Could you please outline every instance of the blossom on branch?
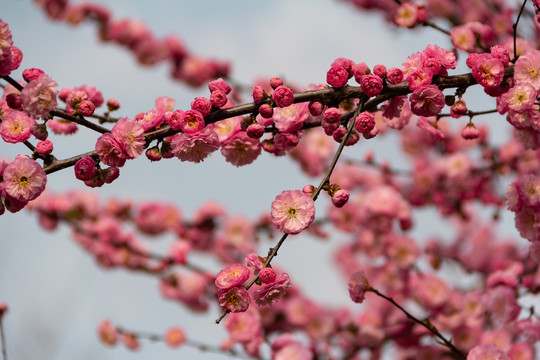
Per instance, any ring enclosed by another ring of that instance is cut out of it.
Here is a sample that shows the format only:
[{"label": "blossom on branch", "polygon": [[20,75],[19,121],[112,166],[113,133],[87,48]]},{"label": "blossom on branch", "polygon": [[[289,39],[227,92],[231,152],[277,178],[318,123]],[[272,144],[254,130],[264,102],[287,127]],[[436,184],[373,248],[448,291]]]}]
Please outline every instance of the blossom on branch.
[{"label": "blossom on branch", "polygon": [[315,208],[313,199],[308,195],[299,190],[293,190],[289,191],[284,191],[276,197],[271,207],[271,216],[273,224],[282,231],[289,234],[298,234],[310,225],[313,221],[315,217]]}]

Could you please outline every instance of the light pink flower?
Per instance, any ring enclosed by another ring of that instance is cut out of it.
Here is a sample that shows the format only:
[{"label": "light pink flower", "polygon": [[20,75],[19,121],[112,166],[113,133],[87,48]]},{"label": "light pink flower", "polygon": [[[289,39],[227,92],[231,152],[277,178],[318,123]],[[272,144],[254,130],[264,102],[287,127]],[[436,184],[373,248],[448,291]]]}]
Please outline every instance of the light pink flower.
[{"label": "light pink flower", "polygon": [[156,109],[164,113],[173,111],[175,103],[175,99],[167,97],[168,96],[163,96],[156,98],[155,103]]},{"label": "light pink flower", "polygon": [[442,109],[445,105],[444,96],[440,89],[435,85],[426,85],[420,87],[413,91],[409,98],[410,102],[411,110],[414,114],[421,116],[432,116],[438,114]]},{"label": "light pink flower", "polygon": [[112,326],[109,320],[104,320],[99,324],[98,329],[98,335],[103,344],[107,345],[108,346],[113,346],[117,343],[118,339],[118,334],[116,328]]},{"label": "light pink flower", "polygon": [[410,2],[405,2],[398,6],[393,14],[392,19],[395,24],[400,27],[411,28],[415,26],[417,22],[418,9],[417,5]]},{"label": "light pink flower", "polygon": [[472,74],[474,78],[478,83],[484,87],[488,88],[492,88],[496,87],[500,85],[503,79],[504,75],[504,66],[501,60],[489,54],[482,54],[477,56],[472,65]]},{"label": "light pink flower", "polygon": [[114,126],[111,132],[112,137],[117,141],[128,159],[134,159],[141,155],[144,150],[145,141],[144,138],[144,130],[142,125],[136,120],[125,118],[121,118]]},{"label": "light pink flower", "polygon": [[219,289],[224,290],[229,289],[233,287],[242,285],[249,277],[250,272],[248,268],[241,264],[233,264],[228,266],[224,269],[219,272],[216,277],[215,284]]},{"label": "light pink flower", "polygon": [[532,108],[536,99],[536,90],[531,84],[527,83],[518,83],[508,91],[506,98],[508,105],[508,109],[515,112],[522,113]]},{"label": "light pink flower", "polygon": [[309,111],[307,103],[303,103],[293,104],[289,106],[280,108],[275,108],[273,114],[273,118],[276,128],[281,132],[293,132],[301,129],[304,123],[309,117]]},{"label": "light pink flower", "polygon": [[186,335],[183,329],[182,329],[178,327],[173,327],[169,329],[168,329],[164,337],[165,341],[166,344],[170,347],[176,348],[185,343],[186,339]]},{"label": "light pink flower", "polygon": [[401,129],[405,127],[409,122],[412,115],[410,108],[409,103],[406,96],[395,96],[386,104],[382,106],[384,110],[382,115],[382,119],[385,125],[393,129]]},{"label": "light pink flower", "polygon": [[101,162],[109,166],[121,167],[124,165],[127,158],[121,146],[114,138],[110,133],[105,133],[99,137],[96,143],[95,148]]},{"label": "light pink flower", "polygon": [[235,117],[229,118],[216,122],[211,125],[211,128],[215,131],[218,136],[220,143],[225,142],[237,133],[241,131],[241,126],[242,118],[240,115]]},{"label": "light pink flower", "polygon": [[251,300],[249,294],[246,289],[242,286],[237,286],[229,289],[223,290],[218,290],[218,302],[220,306],[232,313],[241,312],[246,311],[249,307]]},{"label": "light pink flower", "polygon": [[531,206],[536,206],[540,205],[540,178],[534,175],[530,174],[525,174],[518,177],[517,182],[517,186],[519,190],[520,197],[524,204]]},{"label": "light pink flower", "polygon": [[182,161],[188,161],[198,163],[202,161],[211,153],[217,150],[220,144],[218,136],[215,131],[214,131],[208,127],[203,130],[194,134],[176,134],[173,138],[171,145],[173,154]]},{"label": "light pink flower", "polygon": [[284,232],[290,234],[298,234],[311,224],[315,217],[315,208],[313,199],[299,190],[292,190],[290,191],[284,191],[279,195],[276,198],[271,207],[271,218],[274,225]]},{"label": "light pink flower", "polygon": [[145,132],[153,128],[157,128],[163,123],[165,119],[165,115],[161,110],[153,109],[141,115],[136,117],[136,118],[142,127]]},{"label": "light pink flower", "polygon": [[462,26],[457,26],[453,27],[450,33],[452,44],[458,49],[463,50],[468,52],[474,50],[476,43],[476,38],[474,33],[469,26],[465,25],[460,25]]},{"label": "light pink flower", "polygon": [[259,306],[266,305],[272,305],[272,301],[276,301],[280,298],[286,294],[285,288],[286,289],[292,286],[289,276],[285,273],[280,273],[276,278],[274,282],[267,284],[262,285],[253,292],[253,296],[254,300]]},{"label": "light pink flower", "polygon": [[59,86],[50,77],[44,74],[29,82],[23,89],[20,94],[22,109],[32,116],[36,118],[40,117],[44,119],[49,116],[49,112],[56,109],[57,103],[56,97],[58,92],[57,87]]},{"label": "light pink flower", "polygon": [[68,120],[62,119],[55,119],[57,118],[47,121],[47,125],[55,134],[68,135],[74,134],[78,129],[77,124],[74,123]]},{"label": "light pink flower", "polygon": [[36,121],[25,113],[20,111],[13,110],[5,115],[0,123],[0,135],[4,141],[11,143],[16,143],[23,142],[29,139],[32,134],[31,133],[32,128]]},{"label": "light pink flower", "polygon": [[432,141],[443,141],[446,137],[445,133],[440,130],[437,125],[437,122],[431,123],[433,122],[428,121],[428,119],[424,117],[420,117],[417,122],[417,126],[423,130],[424,130],[428,133],[427,134]]},{"label": "light pink flower", "polygon": [[239,132],[222,144],[221,153],[225,156],[226,161],[238,167],[252,163],[261,153],[261,148],[259,140],[251,138],[244,132]]},{"label": "light pink flower", "polygon": [[491,343],[479,345],[475,347],[469,352],[467,356],[467,360],[511,360],[504,351],[494,344]]},{"label": "light pink flower", "polygon": [[36,198],[45,190],[47,179],[45,172],[37,162],[25,156],[17,156],[14,161],[8,164],[3,173],[3,178],[7,194],[19,201],[29,201]]},{"label": "light pink flower", "polygon": [[540,51],[534,50],[527,53],[519,57],[515,64],[514,71],[514,79],[517,84],[523,83],[527,83],[533,86],[537,92],[540,90]]},{"label": "light pink flower", "polygon": [[362,303],[365,298],[365,294],[370,288],[368,281],[364,272],[362,271],[358,271],[351,275],[351,277],[348,283],[349,294],[351,299],[356,303]]}]

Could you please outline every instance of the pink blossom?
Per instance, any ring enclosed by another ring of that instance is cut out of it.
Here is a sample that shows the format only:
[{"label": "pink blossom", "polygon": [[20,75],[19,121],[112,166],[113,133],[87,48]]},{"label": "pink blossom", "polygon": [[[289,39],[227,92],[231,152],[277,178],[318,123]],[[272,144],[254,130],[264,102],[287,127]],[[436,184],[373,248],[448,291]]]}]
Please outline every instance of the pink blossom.
[{"label": "pink blossom", "polygon": [[227,161],[238,167],[252,163],[261,153],[261,148],[259,140],[251,138],[244,132],[239,132],[222,144],[221,152]]},{"label": "pink blossom", "polygon": [[347,84],[349,77],[349,73],[346,69],[341,66],[333,66],[328,70],[326,79],[327,83],[331,85],[333,87],[339,88],[344,86]]},{"label": "pink blossom", "polygon": [[106,165],[111,166],[121,167],[124,165],[127,158],[121,146],[114,138],[110,133],[105,133],[99,137],[96,143],[95,148],[101,162],[102,162]]},{"label": "pink blossom", "polygon": [[429,137],[434,141],[443,141],[446,137],[446,135],[438,128],[437,123],[438,122],[432,122],[428,121],[428,119],[424,117],[420,117],[418,120],[417,125],[420,128],[426,131]]},{"label": "pink blossom", "polygon": [[283,85],[283,80],[281,78],[277,77],[272,77],[269,82],[271,87],[274,89],[278,88],[278,87]]},{"label": "pink blossom", "polygon": [[218,299],[219,305],[228,311],[232,313],[241,312],[245,312],[249,307],[251,300],[249,294],[246,289],[242,286],[238,286],[223,290],[218,290]]},{"label": "pink blossom", "polygon": [[226,81],[221,78],[209,82],[208,87],[211,92],[213,92],[217,90],[223,91],[226,95],[230,93],[232,89],[231,88]]},{"label": "pink blossom", "polygon": [[473,123],[468,123],[461,133],[461,136],[463,139],[470,140],[479,138],[480,134],[480,132]]},{"label": "pink blossom", "polygon": [[276,278],[274,282],[267,284],[262,285],[253,292],[253,297],[255,301],[259,306],[266,305],[272,305],[272,302],[277,300],[286,294],[285,288],[286,289],[292,286],[289,276],[285,273],[280,273]]},{"label": "pink blossom", "polygon": [[273,360],[287,360],[291,359],[300,360],[309,360],[313,359],[313,353],[310,349],[305,346],[301,344],[291,344],[278,349],[272,357]]},{"label": "pink blossom", "polygon": [[469,352],[467,356],[467,360],[511,360],[504,351],[494,344],[489,343],[487,344],[482,344],[475,347]]},{"label": "pink blossom", "polygon": [[120,338],[125,347],[127,348],[134,351],[139,349],[140,347],[140,343],[136,335],[130,332],[124,332],[120,334]]},{"label": "pink blossom", "polygon": [[377,76],[373,75],[367,75],[362,78],[361,84],[360,82],[361,88],[361,89],[368,97],[372,97],[380,94],[383,88],[383,83],[381,78]]},{"label": "pink blossom", "polygon": [[540,219],[539,219],[536,211],[532,208],[528,207],[524,207],[519,211],[515,213],[515,225],[521,236],[531,242],[540,241]]},{"label": "pink blossom", "polygon": [[39,154],[44,155],[49,155],[53,150],[53,143],[49,140],[43,140],[45,141],[41,141],[36,144],[36,149]]},{"label": "pink blossom", "polygon": [[169,329],[168,329],[164,337],[165,341],[166,344],[170,347],[175,348],[180,346],[186,342],[186,336],[184,330],[178,327],[173,327]]},{"label": "pink blossom", "polygon": [[197,97],[192,101],[191,105],[191,109],[199,111],[203,117],[205,117],[210,114],[212,106],[210,100],[204,97]]},{"label": "pink blossom", "polygon": [[356,65],[352,60],[345,58],[341,57],[336,59],[332,62],[331,67],[341,66],[342,67],[349,73],[349,77],[351,77],[354,70],[355,65]]},{"label": "pink blossom", "polygon": [[3,178],[5,186],[5,190],[8,195],[19,201],[30,201],[36,198],[45,190],[47,179],[45,172],[37,162],[25,156],[20,155],[15,158],[15,160],[7,165],[3,173]]},{"label": "pink blossom", "polygon": [[264,263],[265,259],[261,257],[254,253],[251,253],[246,256],[246,260],[247,266],[253,268],[253,271],[254,275],[258,275],[263,268]]},{"label": "pink blossom", "polygon": [[266,95],[263,88],[260,86],[255,86],[252,93],[252,96],[255,104],[259,104],[263,102],[261,101],[264,101],[266,97]]},{"label": "pink blossom", "polygon": [[165,96],[161,96],[161,97],[156,98],[155,103],[156,109],[159,111],[164,113],[173,111],[175,103],[175,99]]},{"label": "pink blossom", "polygon": [[409,122],[412,115],[410,108],[409,103],[406,96],[394,96],[387,104],[383,105],[383,110],[382,119],[385,125],[393,129],[401,129],[405,127]]},{"label": "pink blossom", "polygon": [[410,2],[405,2],[400,5],[396,9],[393,15],[392,19],[395,24],[400,27],[411,28],[415,26],[417,22],[418,9],[417,5]]},{"label": "pink blossom", "polygon": [[315,209],[313,199],[299,190],[292,190],[290,191],[284,191],[279,195],[276,198],[271,207],[271,218],[274,225],[284,232],[290,234],[298,234],[311,224],[315,217]]},{"label": "pink blossom", "polygon": [[99,324],[98,329],[98,335],[103,344],[107,345],[108,346],[115,346],[118,340],[118,334],[116,328],[114,328],[111,324],[109,320],[104,320]]},{"label": "pink blossom", "polygon": [[111,132],[112,137],[115,139],[122,149],[125,156],[129,159],[134,159],[141,155],[144,150],[145,143],[143,126],[136,120],[126,118],[122,118],[116,123]]},{"label": "pink blossom", "polygon": [[[273,114],[273,109],[271,105],[267,104],[263,104],[259,107],[258,111],[260,116],[267,119],[272,118]],[[257,121],[259,121],[260,122],[258,118]]]},{"label": "pink blossom", "polygon": [[250,273],[248,268],[241,264],[236,263],[228,266],[217,274],[215,281],[215,285],[221,290],[226,290],[238,286],[242,285],[249,277]]},{"label": "pink blossom", "polygon": [[278,86],[274,91],[272,95],[272,99],[275,101],[276,105],[280,108],[284,108],[289,106],[293,104],[294,98],[293,92],[290,88],[283,86]]},{"label": "pink blossom", "polygon": [[520,113],[522,113],[532,108],[536,99],[536,90],[531,84],[527,83],[518,83],[507,92],[506,99],[508,103],[508,109]]},{"label": "pink blossom", "polygon": [[29,139],[32,134],[31,131],[35,123],[35,120],[27,115],[26,113],[19,111],[14,110],[4,115],[0,124],[0,135],[4,141],[11,143],[16,143],[23,142]]},{"label": "pink blossom", "polygon": [[228,140],[237,133],[241,131],[241,123],[242,119],[241,115],[236,117],[228,118],[224,120],[218,121],[212,124],[212,128],[218,136],[220,143],[222,143]]},{"label": "pink blossom", "polygon": [[[23,70],[22,74],[23,78],[26,82],[29,82],[35,79],[36,79],[42,75],[45,75],[44,71],[40,69],[36,68],[29,68],[24,70]],[[60,95],[58,96],[62,98]]]},{"label": "pink blossom", "polygon": [[431,83],[433,74],[432,74],[431,70],[425,68],[421,68],[414,71],[408,76],[407,81],[411,90],[414,90],[420,87],[425,85],[429,85]]},{"label": "pink blossom", "polygon": [[396,85],[402,82],[403,80],[403,73],[401,69],[394,67],[388,70],[386,75],[388,84]]},{"label": "pink blossom", "polygon": [[514,79],[517,84],[527,83],[533,86],[536,91],[540,91],[540,51],[534,50],[527,53],[519,57],[515,64],[514,71]]},{"label": "pink blossom", "polygon": [[197,163],[202,161],[211,153],[217,150],[220,144],[218,136],[215,131],[214,131],[208,127],[203,130],[194,134],[176,134],[173,138],[171,145],[173,154],[182,161],[189,161]]},{"label": "pink blossom", "polygon": [[30,115],[37,118],[40,117],[44,119],[49,116],[50,111],[55,110],[57,105],[57,101],[56,97],[58,92],[57,89],[58,85],[48,75],[42,75],[31,81],[25,86],[21,92],[21,103],[23,110],[27,112]]},{"label": "pink blossom", "polygon": [[443,93],[439,89],[436,85],[425,85],[420,87],[413,91],[409,98],[411,107],[411,111],[415,114],[421,116],[432,116],[438,114],[442,109],[445,105]]},{"label": "pink blossom", "polygon": [[454,118],[458,118],[466,114],[468,110],[465,101],[461,99],[458,99],[451,107],[450,112],[450,116]]},{"label": "pink blossom", "polygon": [[96,108],[100,107],[103,104],[104,100],[101,92],[91,85],[81,85],[83,86],[76,87],[72,90],[75,91],[82,91],[86,93],[88,97],[89,100],[94,104]]},{"label": "pink blossom", "polygon": [[342,207],[348,202],[350,194],[348,191],[343,189],[339,189],[333,194],[332,199],[332,204],[337,207],[340,208]]},{"label": "pink blossom", "polygon": [[271,268],[267,267],[260,269],[259,275],[259,279],[265,284],[270,284],[275,282],[276,281],[277,273]]},{"label": "pink blossom", "polygon": [[482,54],[477,56],[475,60],[472,65],[472,74],[474,78],[478,83],[484,87],[488,88],[492,88],[496,87],[500,85],[503,79],[504,75],[504,65],[500,59],[496,58],[489,54]]},{"label": "pink blossom", "polygon": [[204,118],[201,112],[196,110],[188,110],[181,115],[180,122],[180,128],[184,133],[189,134],[194,134],[199,132],[205,127],[205,123]]},{"label": "pink blossom", "polygon": [[355,81],[359,84],[361,84],[362,79],[367,75],[371,75],[371,71],[370,69],[364,62],[354,65],[353,70],[353,74],[355,78]]},{"label": "pink blossom", "polygon": [[351,277],[348,283],[349,294],[351,299],[356,303],[362,303],[365,298],[365,294],[370,288],[366,275],[363,271],[358,271],[351,275]]},{"label": "pink blossom", "polygon": [[50,120],[46,123],[49,128],[56,134],[69,135],[74,134],[78,129],[77,124],[74,123],[68,120],[62,119],[55,119],[57,118]]},{"label": "pink blossom", "polygon": [[264,127],[260,124],[256,122],[249,125],[246,130],[247,135],[251,138],[255,139],[259,139],[264,135],[265,131]]},{"label": "pink blossom", "polygon": [[74,168],[76,178],[83,181],[91,180],[95,173],[95,161],[89,156],[85,156],[78,160],[75,165]]},{"label": "pink blossom", "polygon": [[289,106],[282,108],[278,108],[274,109],[273,115],[273,119],[276,127],[280,132],[292,132],[300,130],[309,116],[308,104],[304,103],[300,103],[298,104],[293,104]]},{"label": "pink blossom", "polygon": [[156,109],[152,109],[146,113],[140,115],[136,117],[136,118],[142,127],[145,132],[153,128],[157,128],[162,124],[165,119],[164,113]]},{"label": "pink blossom", "polygon": [[516,182],[519,190],[520,198],[525,205],[534,207],[540,205],[540,177],[530,174],[526,174],[519,176]]},{"label": "pink blossom", "polygon": [[211,105],[220,108],[224,107],[227,104],[228,100],[226,93],[220,90],[216,90],[211,93],[210,98]]},{"label": "pink blossom", "polygon": [[340,122],[342,111],[335,107],[329,107],[323,111],[323,118],[326,123],[331,124],[335,124]]},{"label": "pink blossom", "polygon": [[360,133],[369,133],[375,126],[375,119],[373,115],[371,113],[367,112],[363,112],[357,116],[355,120],[355,129]]}]

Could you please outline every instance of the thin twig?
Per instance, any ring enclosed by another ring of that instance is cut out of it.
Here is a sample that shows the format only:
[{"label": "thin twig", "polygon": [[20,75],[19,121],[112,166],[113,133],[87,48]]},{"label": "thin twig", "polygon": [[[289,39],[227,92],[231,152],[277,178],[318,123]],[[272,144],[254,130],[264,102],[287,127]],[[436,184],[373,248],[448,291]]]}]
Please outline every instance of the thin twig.
[{"label": "thin twig", "polygon": [[2,315],[0,312],[0,338],[2,346],[2,352],[3,360],[7,360],[7,353],[5,337],[2,320]]},{"label": "thin twig", "polygon": [[517,27],[521,16],[524,10],[527,0],[524,0],[517,18],[515,23],[513,25],[513,37],[514,53],[514,57],[511,62],[514,63],[516,62],[518,57],[517,52]]},{"label": "thin twig", "polygon": [[424,327],[432,333],[437,337],[455,354],[462,359],[466,359],[466,356],[458,349],[447,339],[442,335],[434,325],[429,322],[429,320],[423,321],[419,320],[411,314],[391,298],[383,294],[376,289],[370,287],[368,291],[372,292],[379,296],[379,297],[383,298],[391,303],[400,310],[411,320],[420,325]]}]

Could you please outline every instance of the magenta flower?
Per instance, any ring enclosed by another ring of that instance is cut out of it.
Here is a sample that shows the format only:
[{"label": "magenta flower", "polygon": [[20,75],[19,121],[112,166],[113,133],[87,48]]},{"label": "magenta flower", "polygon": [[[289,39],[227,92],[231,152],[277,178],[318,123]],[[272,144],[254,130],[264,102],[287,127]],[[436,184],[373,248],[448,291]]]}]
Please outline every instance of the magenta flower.
[{"label": "magenta flower", "polygon": [[284,191],[279,195],[275,199],[271,206],[271,219],[274,225],[284,232],[290,234],[298,234],[311,224],[315,217],[315,208],[313,199],[308,195],[299,190],[293,190],[289,191]]},{"label": "magenta flower", "polygon": [[144,150],[145,141],[144,138],[144,130],[142,125],[137,121],[126,118],[122,118],[116,123],[111,132],[112,137],[115,139],[122,149],[128,159],[134,159],[141,155]]},{"label": "magenta flower", "polygon": [[210,100],[204,97],[197,97],[191,103],[191,109],[199,111],[202,115],[204,117],[208,115],[211,111],[212,105]]},{"label": "magenta flower", "polygon": [[95,161],[89,156],[85,156],[78,160],[75,165],[74,168],[76,178],[83,181],[87,181],[92,179],[96,171],[95,166]]},{"label": "magenta flower", "polygon": [[347,190],[341,189],[336,191],[332,197],[332,204],[337,207],[340,208],[342,207],[348,202],[350,194]]},{"label": "magenta flower", "polygon": [[205,123],[204,118],[201,112],[196,110],[188,110],[181,115],[180,122],[180,129],[185,133],[189,134],[193,134],[201,131],[205,127]]},{"label": "magenta flower", "polygon": [[336,88],[342,87],[346,85],[348,81],[349,77],[349,72],[344,67],[336,65],[337,66],[333,66],[328,70],[327,75],[327,83]]},{"label": "magenta flower", "polygon": [[415,114],[421,116],[432,116],[438,114],[442,109],[445,105],[444,96],[440,89],[435,85],[425,85],[420,87],[413,91],[409,98],[411,106],[411,111]]},{"label": "magenta flower", "polygon": [[121,146],[114,138],[110,133],[106,133],[101,136],[97,140],[95,148],[97,152],[101,162],[109,166],[121,167],[125,164],[126,156],[123,151]]},{"label": "magenta flower", "polygon": [[57,87],[58,87],[57,83],[53,81],[50,77],[44,74],[33,80],[28,83],[21,92],[20,96],[22,108],[30,115],[36,118],[40,117],[44,119],[48,117],[50,112],[55,109],[57,105],[57,101],[56,97],[58,93]]},{"label": "magenta flower", "polygon": [[383,82],[381,78],[375,75],[367,75],[362,78],[360,85],[361,85],[361,90],[369,97],[371,97],[376,96],[380,94],[383,88]]},{"label": "magenta flower", "polygon": [[233,313],[240,312],[245,312],[249,307],[251,300],[249,294],[246,289],[242,286],[238,286],[226,290],[222,290],[218,291],[218,301],[219,305],[228,311]]},{"label": "magenta flower", "polygon": [[251,138],[244,132],[237,133],[228,140],[222,144],[221,152],[227,161],[238,167],[252,163],[261,153],[261,148],[259,140]]},{"label": "magenta flower", "polygon": [[216,277],[215,284],[220,290],[226,290],[238,286],[242,285],[249,277],[250,272],[248,268],[241,264],[232,264],[219,272]]},{"label": "magenta flower", "polygon": [[363,271],[358,271],[351,275],[351,277],[348,283],[349,293],[351,299],[356,303],[362,303],[365,298],[365,294],[370,288],[366,275]]},{"label": "magenta flower", "polygon": [[292,286],[289,276],[285,273],[280,273],[276,278],[274,282],[267,284],[261,286],[254,291],[253,294],[254,301],[260,306],[265,305],[272,305],[272,301],[276,301],[286,294],[285,288],[286,289]]},{"label": "magenta flower", "polygon": [[275,101],[277,106],[281,108],[287,107],[293,104],[294,98],[294,96],[292,90],[286,87],[281,85],[276,88],[272,95],[272,99]]},{"label": "magenta flower", "polygon": [[3,176],[6,193],[18,201],[29,201],[38,197],[45,189],[47,181],[45,172],[37,162],[25,156],[17,156],[15,160],[8,165],[4,171]]},{"label": "magenta flower", "polygon": [[31,131],[36,121],[23,112],[14,110],[6,114],[2,119],[0,123],[0,135],[4,141],[11,143],[16,143],[23,142],[29,139],[32,134]]},{"label": "magenta flower", "polygon": [[188,161],[198,163],[202,161],[211,153],[217,150],[220,144],[218,136],[215,131],[214,131],[208,127],[203,130],[194,134],[176,134],[173,138],[171,145],[173,154],[182,161]]},{"label": "magenta flower", "polygon": [[430,122],[427,118],[423,117],[419,117],[417,122],[417,126],[422,129],[426,131],[430,139],[435,142],[438,141],[443,141],[446,137],[445,133],[441,131],[438,127],[436,122],[434,123]]}]

